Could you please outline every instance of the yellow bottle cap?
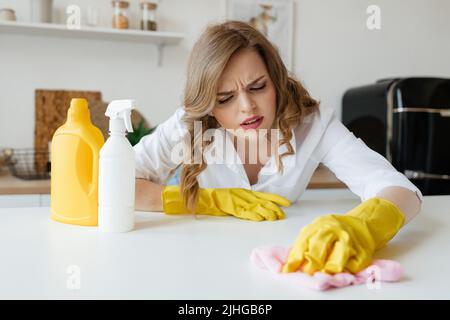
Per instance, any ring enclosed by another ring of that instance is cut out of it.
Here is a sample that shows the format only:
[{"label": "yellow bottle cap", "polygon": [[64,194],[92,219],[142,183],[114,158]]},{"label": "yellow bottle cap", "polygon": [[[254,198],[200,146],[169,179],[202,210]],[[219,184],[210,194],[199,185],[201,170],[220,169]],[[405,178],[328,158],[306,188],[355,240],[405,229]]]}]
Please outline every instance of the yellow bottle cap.
[{"label": "yellow bottle cap", "polygon": [[90,116],[87,99],[81,98],[73,98],[71,101],[67,119],[69,122],[76,121],[85,121],[90,122]]}]

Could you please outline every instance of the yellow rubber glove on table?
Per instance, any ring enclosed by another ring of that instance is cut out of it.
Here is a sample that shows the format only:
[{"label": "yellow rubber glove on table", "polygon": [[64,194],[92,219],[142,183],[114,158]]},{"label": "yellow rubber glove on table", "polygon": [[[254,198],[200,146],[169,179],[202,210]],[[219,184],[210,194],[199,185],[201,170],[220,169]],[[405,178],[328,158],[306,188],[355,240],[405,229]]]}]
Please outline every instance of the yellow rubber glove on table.
[{"label": "yellow rubber glove on table", "polygon": [[[240,188],[204,189],[200,188],[196,213],[201,214],[219,216],[224,216],[231,215],[243,219],[255,221],[272,220],[284,219],[284,213],[280,206],[288,207],[291,204],[289,200],[279,195],[254,191],[246,189]],[[163,211],[168,214],[177,214],[190,213],[185,207],[180,192],[179,186],[174,185],[164,187],[162,195]]]},{"label": "yellow rubber glove on table", "polygon": [[393,202],[380,198],[371,198],[356,207],[344,215],[328,215],[317,218],[313,222],[302,229],[289,254],[287,261],[283,267],[282,272],[294,272],[299,269],[311,275],[318,271],[331,274],[343,272],[357,273],[371,264],[374,252],[384,246],[398,231],[404,223],[405,216]]}]

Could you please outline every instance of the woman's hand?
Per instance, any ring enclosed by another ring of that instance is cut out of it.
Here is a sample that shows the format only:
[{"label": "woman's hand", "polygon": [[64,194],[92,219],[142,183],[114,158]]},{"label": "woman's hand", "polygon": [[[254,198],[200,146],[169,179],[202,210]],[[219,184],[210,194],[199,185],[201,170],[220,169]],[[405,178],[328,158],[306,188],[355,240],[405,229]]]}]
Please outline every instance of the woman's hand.
[{"label": "woman's hand", "polygon": [[364,202],[344,215],[328,215],[318,218],[302,229],[289,254],[287,262],[283,267],[283,272],[294,272],[299,269],[311,275],[318,271],[331,274],[343,272],[357,273],[371,264],[374,252],[385,245],[397,232],[404,223],[404,215],[396,205],[389,201],[381,198],[373,198]]},{"label": "woman's hand", "polygon": [[135,186],[135,209],[139,211],[157,211],[161,212],[163,210],[162,205],[162,201],[161,197],[164,186],[152,182],[148,180],[142,179],[136,179]]},{"label": "woman's hand", "polygon": [[[223,216],[232,215],[238,218],[255,221],[272,220],[284,219],[284,213],[280,206],[286,207],[290,205],[290,201],[284,197],[274,194],[254,191],[241,188],[230,188],[208,189],[200,188],[197,207],[195,213],[208,215]],[[164,212],[170,214],[180,214],[189,212],[184,205],[180,194],[180,190],[179,186],[166,186],[163,191],[163,202]]]}]

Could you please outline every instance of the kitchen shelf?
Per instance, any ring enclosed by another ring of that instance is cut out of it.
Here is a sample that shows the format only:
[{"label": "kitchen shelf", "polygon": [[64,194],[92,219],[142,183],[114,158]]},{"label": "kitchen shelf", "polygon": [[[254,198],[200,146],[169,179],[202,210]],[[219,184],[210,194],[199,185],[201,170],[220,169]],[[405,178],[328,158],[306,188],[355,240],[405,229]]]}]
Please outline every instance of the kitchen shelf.
[{"label": "kitchen shelf", "polygon": [[103,27],[93,27],[83,26],[79,29],[69,29],[64,25],[60,24],[44,23],[5,22],[0,22],[0,33],[21,34],[27,35],[48,36],[56,37],[104,40],[119,41],[127,41],[153,44],[157,47],[158,55],[158,65],[162,65],[162,56],[164,47],[168,45],[176,45],[185,37],[182,33],[159,31],[146,31],[130,29],[124,30],[115,29]]}]

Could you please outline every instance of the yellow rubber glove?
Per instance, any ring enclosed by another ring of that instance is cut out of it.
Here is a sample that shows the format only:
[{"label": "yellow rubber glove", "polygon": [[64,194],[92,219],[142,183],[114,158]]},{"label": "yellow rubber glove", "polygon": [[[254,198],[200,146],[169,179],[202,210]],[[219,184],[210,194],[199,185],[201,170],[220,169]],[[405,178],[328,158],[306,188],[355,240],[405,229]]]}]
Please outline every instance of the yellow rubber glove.
[{"label": "yellow rubber glove", "polygon": [[[284,219],[284,211],[278,206],[284,206],[286,207],[290,205],[290,201],[284,197],[274,194],[260,192],[239,188],[207,189],[200,188],[196,213],[199,214],[222,216],[232,215],[239,218],[255,221]],[[179,186],[175,185],[164,187],[162,195],[163,211],[168,214],[176,214],[189,213],[183,203]]]},{"label": "yellow rubber glove", "polygon": [[286,263],[283,267],[282,272],[294,272],[299,269],[311,275],[318,271],[331,274],[343,272],[357,273],[371,264],[374,252],[384,246],[398,231],[404,223],[404,215],[394,203],[381,198],[372,198],[365,201],[344,215],[328,215],[317,218],[313,222],[302,229],[290,252]]}]

